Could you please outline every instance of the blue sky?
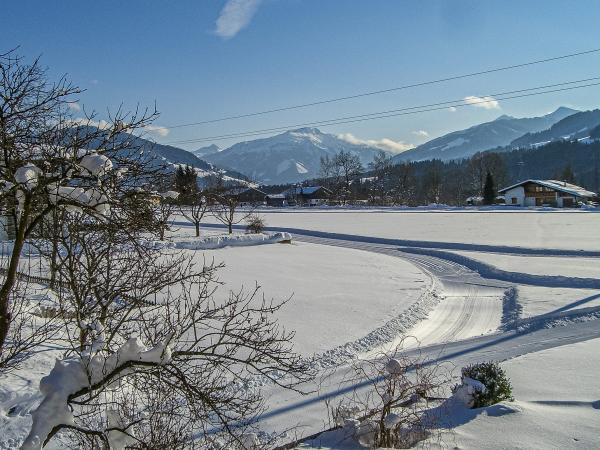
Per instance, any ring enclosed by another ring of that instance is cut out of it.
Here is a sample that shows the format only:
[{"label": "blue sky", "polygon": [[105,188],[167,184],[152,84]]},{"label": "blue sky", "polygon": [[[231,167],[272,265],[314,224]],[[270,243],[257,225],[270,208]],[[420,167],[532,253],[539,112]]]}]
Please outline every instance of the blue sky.
[{"label": "blue sky", "polygon": [[[593,0],[462,1],[338,0],[180,0],[171,2],[144,0],[83,2],[71,0],[55,1],[11,1],[3,2],[0,24],[2,30],[1,51],[19,45],[21,54],[29,58],[40,55],[54,77],[64,73],[85,90],[78,103],[101,114],[123,103],[128,108],[157,103],[161,116],[156,124],[166,126],[205,120],[397,86],[600,47],[600,2]],[[195,127],[173,129],[153,134],[158,141],[167,143],[184,140],[438,102],[584,78],[600,76],[600,53],[533,67],[298,110]],[[492,108],[472,107],[321,128],[335,134],[351,134],[354,139],[379,141],[386,138],[397,151],[430,138],[507,114],[517,116],[541,115],[563,105],[584,109],[600,107],[600,86],[581,90],[503,102]],[[211,143],[201,142],[182,146],[191,150]],[[220,147],[232,144],[235,140],[215,141]]]}]

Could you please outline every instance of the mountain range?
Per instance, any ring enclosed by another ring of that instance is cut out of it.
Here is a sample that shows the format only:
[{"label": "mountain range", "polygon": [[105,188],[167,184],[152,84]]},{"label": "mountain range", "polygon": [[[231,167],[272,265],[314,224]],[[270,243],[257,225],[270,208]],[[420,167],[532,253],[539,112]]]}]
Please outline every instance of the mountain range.
[{"label": "mountain range", "polygon": [[201,159],[206,156],[215,153],[219,152],[221,150],[220,147],[215,144],[211,145],[194,150],[193,149],[190,153],[194,154],[197,157]]},{"label": "mountain range", "polygon": [[398,163],[406,161],[419,161],[437,159],[445,161],[469,157],[477,152],[510,145],[517,139],[525,135],[548,129],[561,120],[578,112],[579,111],[560,106],[556,111],[540,117],[526,118],[519,118],[503,115],[492,121],[473,126],[469,128],[453,132],[431,140],[410,150],[404,152],[394,157],[394,162]]},{"label": "mountain range", "polygon": [[512,141],[510,145],[511,148],[529,147],[542,145],[557,140],[575,140],[589,138],[591,134],[595,134],[594,130],[600,125],[600,110],[596,110],[577,112],[557,122],[547,129],[537,132],[530,132]]},{"label": "mountain range", "polygon": [[265,184],[276,184],[293,183],[317,177],[320,167],[320,158],[328,155],[332,156],[342,150],[358,155],[365,169],[379,149],[370,145],[356,144],[350,143],[334,135],[324,133],[315,128],[301,128],[270,137],[238,143],[224,150],[203,156],[205,160],[218,166],[235,170],[243,173],[252,179]]},{"label": "mountain range", "polygon": [[[269,137],[238,143],[224,150],[213,144],[190,152],[171,146],[154,144],[151,151],[171,164],[189,164],[207,173],[215,173],[222,169],[227,170],[230,177],[240,179],[247,177],[261,184],[283,184],[294,183],[318,177],[321,157],[334,155],[342,150],[358,155],[365,169],[380,149],[372,145],[352,143],[332,134],[323,133],[318,128],[300,128]],[[518,148],[531,148],[553,141],[600,139],[600,110],[580,111],[565,107],[561,107],[551,113],[537,117],[519,118],[503,115],[494,120],[443,135],[393,157],[393,162],[422,161],[436,159],[445,161],[468,158],[477,152],[491,150],[503,152]]]}]

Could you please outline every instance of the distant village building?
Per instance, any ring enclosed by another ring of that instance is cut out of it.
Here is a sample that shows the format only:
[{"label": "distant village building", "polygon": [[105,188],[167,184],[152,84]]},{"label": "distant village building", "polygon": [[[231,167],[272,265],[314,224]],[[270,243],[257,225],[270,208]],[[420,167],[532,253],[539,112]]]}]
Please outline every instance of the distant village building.
[{"label": "distant village building", "polygon": [[506,205],[521,206],[549,206],[561,208],[577,207],[580,203],[585,203],[596,197],[596,193],[587,190],[579,186],[561,181],[553,180],[536,180],[530,179],[499,190],[498,192],[504,196]]},{"label": "distant village building", "polygon": [[229,190],[224,194],[227,196],[236,197],[241,207],[242,206],[253,206],[264,205],[266,200],[267,194],[260,190],[253,187],[237,187]]},{"label": "distant village building", "polygon": [[282,193],[286,198],[288,204],[292,206],[296,205],[303,206],[316,206],[326,204],[331,197],[332,193],[330,190],[322,186],[296,186]]},{"label": "distant village building", "polygon": [[267,206],[276,207],[283,207],[288,205],[287,199],[285,195],[283,194],[268,194],[266,197],[266,202]]}]

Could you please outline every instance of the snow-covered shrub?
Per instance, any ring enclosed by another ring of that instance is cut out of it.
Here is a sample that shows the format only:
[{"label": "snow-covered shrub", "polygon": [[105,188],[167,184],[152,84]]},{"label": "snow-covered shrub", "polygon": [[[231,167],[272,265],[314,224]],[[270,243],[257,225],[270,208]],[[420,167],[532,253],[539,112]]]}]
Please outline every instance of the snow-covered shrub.
[{"label": "snow-covered shrub", "polygon": [[[338,408],[341,416],[337,424],[343,426],[347,436],[352,437],[363,447],[372,448],[409,448],[429,437],[435,427],[428,413],[432,403],[440,394],[439,390],[449,377],[441,365],[431,364],[416,357],[412,357],[400,352],[400,347],[394,352],[368,362],[363,360],[355,364],[356,380],[369,380],[371,387],[367,395],[354,396],[344,404],[343,409]],[[350,417],[341,413],[349,412]]]},{"label": "snow-covered shrub", "polygon": [[265,222],[263,218],[258,215],[252,215],[247,218],[246,223],[246,233],[256,234],[263,233],[265,226]]},{"label": "snow-covered shrub", "polygon": [[513,400],[511,384],[505,372],[498,363],[492,362],[485,362],[468,366],[462,369],[461,374],[461,384],[455,387],[453,393],[464,396],[466,393],[465,404],[470,407],[475,408],[489,406],[507,400]]}]

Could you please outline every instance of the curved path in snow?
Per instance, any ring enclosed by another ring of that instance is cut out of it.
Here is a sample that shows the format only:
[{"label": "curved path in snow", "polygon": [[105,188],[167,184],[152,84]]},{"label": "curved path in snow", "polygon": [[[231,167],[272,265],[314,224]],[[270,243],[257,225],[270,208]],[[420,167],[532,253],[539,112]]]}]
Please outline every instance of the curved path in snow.
[{"label": "curved path in snow", "polygon": [[[432,308],[427,317],[414,325],[407,333],[415,338],[403,344],[413,346],[449,342],[494,332],[502,325],[503,307],[502,300],[505,292],[511,285],[501,281],[485,279],[475,272],[458,263],[431,256],[406,253],[397,248],[386,245],[301,235],[295,234],[295,240],[317,244],[347,247],[358,250],[380,253],[408,260],[425,272],[430,274],[438,283],[438,288],[442,294],[442,298],[438,304]],[[401,343],[398,339],[371,350],[368,355],[394,348]]]},{"label": "curved path in snow", "polygon": [[[600,252],[553,249],[543,249],[436,242],[411,241],[339,234],[291,228],[271,227],[269,231],[284,231],[293,233],[296,240],[325,245],[333,245],[396,256],[410,261],[439,281],[444,297],[429,313],[428,318],[418,323],[410,331],[420,342],[420,348],[408,348],[406,352],[427,360],[432,364],[448,361],[459,367],[482,361],[500,361],[547,349],[600,337],[600,327],[595,320],[569,321],[579,317],[584,311],[563,311],[521,321],[526,326],[517,331],[497,331],[504,315],[502,302],[504,295],[514,283],[548,286],[583,287],[595,287],[600,285],[596,279],[541,276],[502,271],[492,266],[455,254],[438,250],[466,250],[519,255],[600,257]],[[315,386],[315,392],[305,397],[273,387],[267,389],[269,410],[260,417],[261,424],[266,429],[279,430],[299,425],[304,435],[323,429],[323,419],[326,414],[326,399],[335,403],[343,396],[372,386],[372,380],[358,383],[348,382],[352,377],[352,369],[347,366],[340,366]],[[394,346],[395,341],[368,352],[364,357]],[[584,312],[600,319],[600,306]],[[564,326],[544,328],[554,320],[563,321]],[[206,224],[217,227],[222,225]]]}]

